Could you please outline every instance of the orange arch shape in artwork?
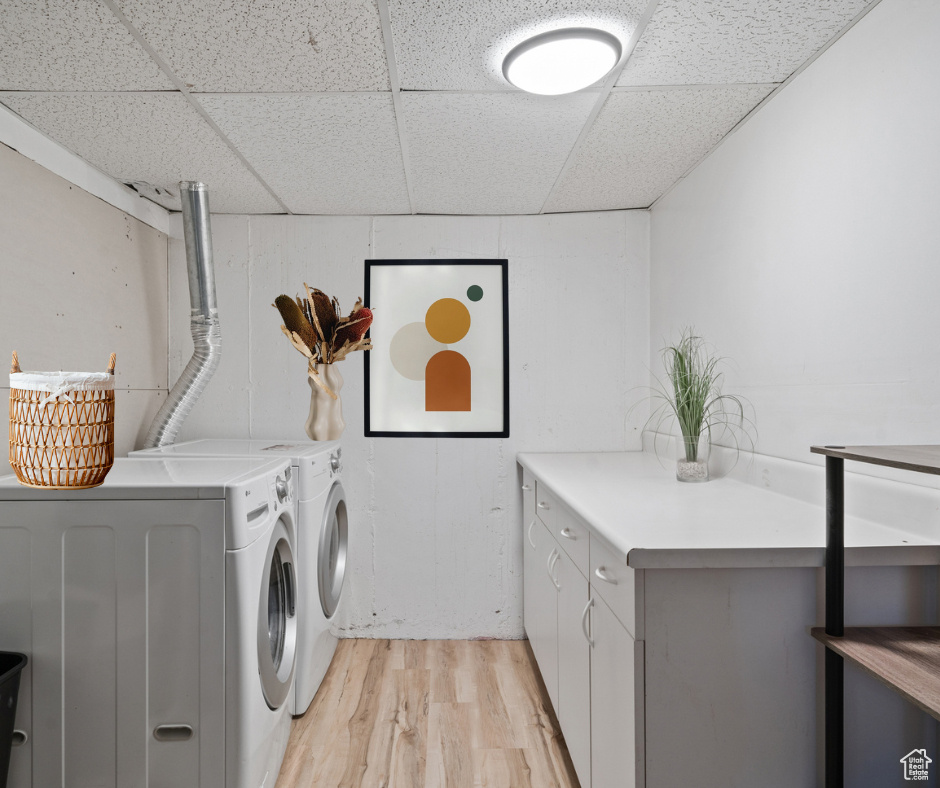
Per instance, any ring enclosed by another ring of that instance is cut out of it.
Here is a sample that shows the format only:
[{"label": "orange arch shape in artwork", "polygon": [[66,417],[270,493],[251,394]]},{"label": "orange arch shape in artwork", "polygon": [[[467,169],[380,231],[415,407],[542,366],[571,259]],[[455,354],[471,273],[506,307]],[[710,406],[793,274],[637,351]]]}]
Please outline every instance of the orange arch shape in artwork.
[{"label": "orange arch shape in artwork", "polygon": [[456,351],[444,350],[435,354],[427,363],[425,378],[426,400],[425,411],[471,411],[471,367],[466,358]]}]

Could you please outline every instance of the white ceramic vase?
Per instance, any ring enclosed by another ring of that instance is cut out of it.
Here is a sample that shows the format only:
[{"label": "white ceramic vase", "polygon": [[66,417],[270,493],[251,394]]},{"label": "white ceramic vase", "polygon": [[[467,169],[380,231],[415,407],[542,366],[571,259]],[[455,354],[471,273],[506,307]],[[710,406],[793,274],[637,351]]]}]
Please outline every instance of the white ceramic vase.
[{"label": "white ceramic vase", "polygon": [[343,379],[335,364],[316,364],[316,370],[323,383],[338,396],[335,400],[308,376],[308,382],[311,388],[311,399],[309,415],[305,425],[305,432],[312,441],[323,441],[339,439],[345,428],[345,422],[342,413],[342,403],[339,395],[343,384]]}]

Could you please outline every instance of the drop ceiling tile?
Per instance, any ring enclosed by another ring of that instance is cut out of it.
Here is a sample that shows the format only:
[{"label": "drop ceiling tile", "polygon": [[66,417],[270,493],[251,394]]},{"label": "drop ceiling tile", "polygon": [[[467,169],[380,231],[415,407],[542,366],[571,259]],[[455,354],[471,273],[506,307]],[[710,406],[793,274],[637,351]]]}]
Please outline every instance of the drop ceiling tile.
[{"label": "drop ceiling tile", "polygon": [[548,212],[646,208],[712,148],[745,115],[771,91],[771,86],[760,87],[690,88],[650,91],[615,91],[609,97],[577,155],[545,209]]},{"label": "drop ceiling tile", "polygon": [[0,90],[172,90],[172,84],[125,27],[103,3],[84,0],[59,0],[55,2],[40,2],[36,0],[0,0]]},{"label": "drop ceiling tile", "polygon": [[849,23],[872,0],[662,0],[617,82],[620,86],[752,83],[781,82]]},{"label": "drop ceiling tile", "polygon": [[402,99],[417,212],[453,214],[515,214],[538,213],[599,96],[595,93],[581,93],[558,97],[541,97],[517,93],[403,93]]},{"label": "drop ceiling tile", "polygon": [[202,95],[197,98],[207,112],[257,171],[281,198],[292,212],[314,214],[411,213],[391,93],[365,94],[348,93],[332,95]]},{"label": "drop ceiling tile", "polygon": [[0,95],[0,100],[48,136],[118,180],[146,182],[176,194],[179,180],[201,180],[209,185],[211,210],[222,213],[278,213],[284,211],[219,136],[179,93],[68,94],[40,93],[21,93]]},{"label": "drop ceiling tile", "polygon": [[389,90],[387,62],[376,0],[264,0],[260,2],[239,2],[223,0],[115,0],[145,39],[167,62],[179,78],[197,92],[223,92]]},{"label": "drop ceiling tile", "polygon": [[511,87],[501,75],[501,61],[511,48],[531,35],[563,27],[590,26],[605,29],[616,35],[625,46],[647,4],[647,0],[461,0],[388,0],[392,32],[401,88],[407,90],[499,90]]}]

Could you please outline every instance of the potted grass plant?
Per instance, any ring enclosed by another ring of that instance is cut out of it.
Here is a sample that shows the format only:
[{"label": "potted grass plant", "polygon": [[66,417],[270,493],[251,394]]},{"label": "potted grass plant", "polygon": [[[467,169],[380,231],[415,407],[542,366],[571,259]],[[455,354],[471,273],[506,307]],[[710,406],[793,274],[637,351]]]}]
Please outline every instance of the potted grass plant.
[{"label": "potted grass plant", "polygon": [[755,430],[753,421],[746,415],[746,401],[740,396],[722,393],[723,374],[721,367],[724,359],[715,355],[709,345],[691,327],[682,331],[679,341],[661,349],[666,382],[657,379],[650,395],[655,404],[646,425],[658,434],[678,431],[676,477],[681,482],[700,482],[709,480],[708,462],[712,441],[718,439],[728,442],[737,454],[743,444],[753,448]]}]

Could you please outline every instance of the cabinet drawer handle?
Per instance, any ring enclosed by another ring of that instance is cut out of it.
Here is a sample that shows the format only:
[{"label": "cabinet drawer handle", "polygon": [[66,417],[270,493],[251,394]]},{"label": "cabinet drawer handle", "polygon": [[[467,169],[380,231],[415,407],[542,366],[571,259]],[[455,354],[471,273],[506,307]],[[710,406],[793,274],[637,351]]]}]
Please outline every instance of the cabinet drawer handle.
[{"label": "cabinet drawer handle", "polygon": [[521,490],[524,491],[531,491],[531,487],[527,484],[523,484],[521,487]]},{"label": "cabinet drawer handle", "polygon": [[543,501],[537,503],[538,508],[545,510],[549,510],[551,508]]},{"label": "cabinet drawer handle", "polygon": [[560,535],[570,540],[577,540],[578,538],[567,526],[559,531]]},{"label": "cabinet drawer handle", "polygon": [[194,736],[194,730],[190,725],[184,724],[164,724],[156,727],[153,732],[154,738],[162,742],[171,742],[188,741]]},{"label": "cabinet drawer handle", "polygon": [[594,603],[593,596],[588,601],[582,613],[581,621],[582,631],[587,641],[591,647],[594,647],[594,642],[589,633],[588,628],[588,618],[590,610]]},{"label": "cabinet drawer handle", "polygon": [[595,575],[600,579],[610,584],[617,585],[618,581],[606,574],[605,567],[600,565],[595,571]]},{"label": "cabinet drawer handle", "polygon": [[548,558],[547,567],[548,575],[556,590],[560,591],[561,587],[559,582],[555,577],[553,572],[555,563],[561,557],[556,548],[553,548]]},{"label": "cabinet drawer handle", "polygon": [[531,535],[533,527],[536,523],[536,520],[533,519],[528,529],[527,534],[527,538],[531,547],[535,550],[536,546]]}]

